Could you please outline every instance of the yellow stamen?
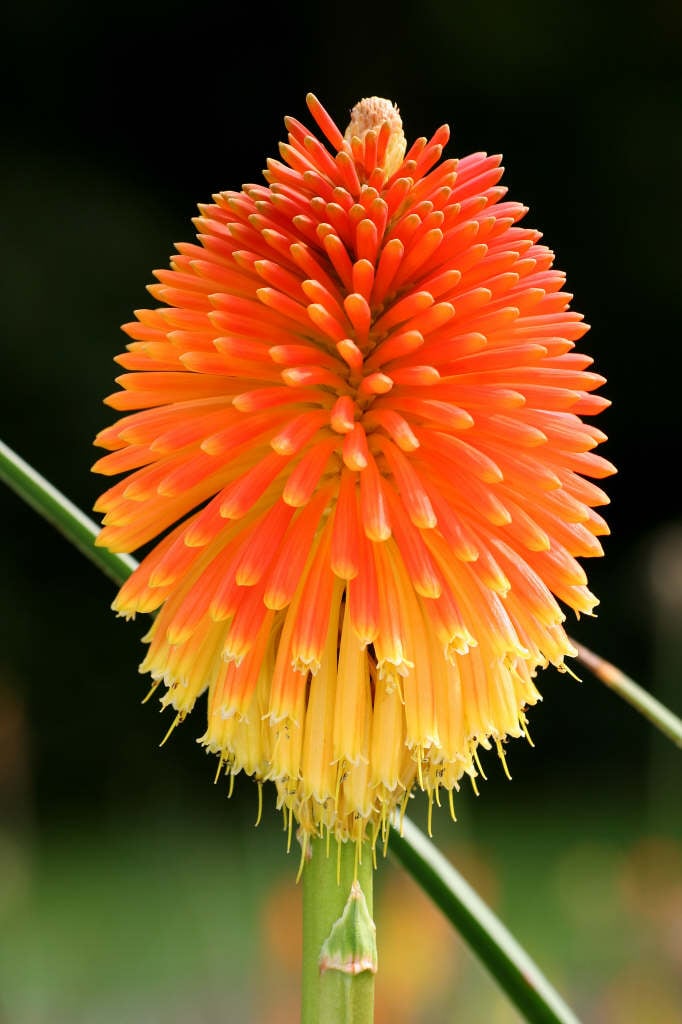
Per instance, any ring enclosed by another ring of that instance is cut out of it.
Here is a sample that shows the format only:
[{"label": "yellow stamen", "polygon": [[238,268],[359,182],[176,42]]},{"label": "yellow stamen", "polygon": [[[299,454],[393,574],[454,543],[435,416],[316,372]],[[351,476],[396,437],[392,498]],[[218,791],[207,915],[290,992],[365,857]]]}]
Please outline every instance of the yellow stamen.
[{"label": "yellow stamen", "polygon": [[526,738],[531,747],[535,746],[530,735],[527,725],[527,719],[525,714],[521,713],[519,717],[520,724]]},{"label": "yellow stamen", "polygon": [[296,885],[300,880],[306,860],[308,850],[309,836],[308,832],[303,832],[301,843],[301,856],[298,871],[296,877]]},{"label": "yellow stamen", "polygon": [[182,712],[178,712],[173,722],[158,747],[163,747],[176,727],[184,720],[185,714]]},{"label": "yellow stamen", "polygon": [[[473,758],[476,765],[478,771],[483,780],[487,782],[487,777],[482,767],[478,754],[477,748],[474,748],[473,753]],[[475,794],[478,795],[478,793]]]},{"label": "yellow stamen", "polygon": [[157,689],[160,684],[161,680],[155,680],[152,684],[151,688],[141,702],[141,704],[145,704],[150,699]]},{"label": "yellow stamen", "polygon": [[580,683],[582,683],[582,678],[577,675],[571,668],[569,665],[563,662],[559,668],[560,671],[564,671],[568,674],[575,680]]},{"label": "yellow stamen", "polygon": [[502,745],[499,739],[496,740],[496,745],[498,756],[503,766],[505,774],[510,782],[512,778],[509,771],[506,760]]},{"label": "yellow stamen", "polygon": [[[258,827],[260,823],[262,818],[263,804],[263,786],[262,782],[258,781],[257,785],[258,789],[258,809],[256,821],[254,827]],[[307,841],[307,832],[306,834],[306,843]]]},{"label": "yellow stamen", "polygon": [[381,826],[382,849],[382,853],[385,858],[387,854],[388,842],[390,832],[390,825],[388,815],[384,806],[382,807]]}]

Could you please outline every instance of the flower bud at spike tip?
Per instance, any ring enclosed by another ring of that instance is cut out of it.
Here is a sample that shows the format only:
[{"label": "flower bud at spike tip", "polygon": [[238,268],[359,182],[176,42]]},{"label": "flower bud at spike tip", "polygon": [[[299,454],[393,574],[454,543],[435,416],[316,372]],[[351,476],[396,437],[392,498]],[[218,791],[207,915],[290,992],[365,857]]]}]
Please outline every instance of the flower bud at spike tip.
[{"label": "flower bud at spike tip", "polygon": [[156,271],[155,308],[139,310],[129,325],[118,391],[106,401],[121,417],[98,434],[98,473],[123,475],[96,503],[105,520],[97,543],[116,552],[148,551],[113,603],[118,614],[155,613],[141,670],[150,674],[179,725],[205,693],[207,725],[201,742],[232,783],[239,772],[273,783],[288,832],[345,842],[387,845],[390,817],[420,788],[427,808],[451,802],[464,777],[480,778],[480,747],[508,758],[507,740],[527,736],[527,710],[541,698],[534,682],[538,669],[576,655],[563,627],[567,610],[589,615],[597,604],[578,559],[598,555],[608,527],[595,508],[609,501],[597,482],[614,468],[594,451],[605,436],[585,420],[610,404],[595,392],[604,381],[574,346],[587,330],[539,233],[522,223],[527,209],[504,195],[500,157],[479,153],[441,161],[447,126],[407,147],[397,107],[375,96],[356,104],[345,137],[315,97],[306,98],[317,131],[290,117],[280,159],[269,159],[264,183],[219,193],[200,212],[197,241],[178,245],[169,269]]},{"label": "flower bud at spike tip", "polygon": [[388,100],[376,96],[363,99],[354,106],[351,112],[351,119],[344,135],[344,140],[352,146],[354,137],[362,143],[369,131],[376,136],[379,145],[377,166],[384,171],[385,178],[390,178],[400,166],[403,161],[406,150],[406,141],[398,108]]}]

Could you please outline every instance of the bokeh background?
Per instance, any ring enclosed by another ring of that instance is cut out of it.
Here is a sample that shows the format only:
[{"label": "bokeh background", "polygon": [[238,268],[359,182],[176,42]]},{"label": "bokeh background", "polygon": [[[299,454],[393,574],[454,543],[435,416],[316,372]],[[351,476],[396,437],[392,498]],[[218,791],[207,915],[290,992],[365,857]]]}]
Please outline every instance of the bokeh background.
[{"label": "bokeh background", "polygon": [[[283,114],[305,118],[304,94],[312,88],[342,125],[357,98],[378,93],[398,101],[409,138],[452,124],[451,154],[503,151],[511,195],[531,206],[528,223],[541,228],[593,329],[585,340],[614,405],[600,420],[612,439],[603,451],[621,470],[610,482],[608,558],[588,568],[601,604],[598,618],[574,624],[572,632],[680,710],[682,551],[679,498],[681,341],[682,6],[675,0],[635,5],[587,2],[448,3],[438,0],[372,5],[186,5],[167,0],[123,0],[107,6],[36,0],[6,5],[0,19],[3,43],[0,187],[2,310],[0,436],[85,509],[91,507],[102,481],[90,477],[91,439],[112,418],[100,400],[112,390],[113,358],[124,343],[117,326],[144,304],[152,268],[166,265],[173,241],[190,238],[195,205],[213,192],[255,180],[284,135]],[[111,584],[12,494],[0,494],[0,1023],[5,1024],[198,1024],[208,1020],[288,1022],[297,1020],[300,894],[271,803],[257,832],[255,788],[243,781],[229,804],[195,738],[203,731],[200,711],[159,751],[166,724],[151,705],[139,706],[146,684],[137,674],[144,623],[125,624],[110,613]],[[540,683],[546,700],[530,718],[535,750],[518,743],[508,752],[514,783],[507,783],[494,757],[480,799],[462,793],[457,826],[439,816],[436,840],[487,898],[589,1024],[671,1024],[682,1019],[682,834],[679,755],[632,712],[585,674],[583,683],[547,671]],[[515,1024],[520,1018],[399,868],[388,863],[380,872],[377,916],[382,952],[377,1021]],[[422,825],[426,808],[418,801],[411,814]]]}]

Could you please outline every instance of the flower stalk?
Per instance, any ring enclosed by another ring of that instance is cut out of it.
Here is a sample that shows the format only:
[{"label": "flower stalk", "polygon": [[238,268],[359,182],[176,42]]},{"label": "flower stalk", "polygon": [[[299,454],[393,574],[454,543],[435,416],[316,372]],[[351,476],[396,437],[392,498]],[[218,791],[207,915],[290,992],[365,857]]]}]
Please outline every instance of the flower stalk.
[{"label": "flower stalk", "polygon": [[339,843],[335,852],[324,839],[312,839],[307,848],[309,859],[303,873],[303,935],[302,1024],[371,1024],[374,1018],[374,977],[377,966],[375,929],[372,917],[373,895],[373,869],[371,851],[367,846],[360,862],[361,847],[349,842]]}]

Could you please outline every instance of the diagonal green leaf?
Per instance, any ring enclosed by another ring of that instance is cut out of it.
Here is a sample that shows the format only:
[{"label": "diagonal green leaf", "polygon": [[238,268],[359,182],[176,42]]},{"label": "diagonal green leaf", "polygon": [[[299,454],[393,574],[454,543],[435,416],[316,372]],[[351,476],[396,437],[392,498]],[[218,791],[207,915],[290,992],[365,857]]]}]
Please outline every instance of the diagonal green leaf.
[{"label": "diagonal green leaf", "polygon": [[573,640],[571,641],[577,649],[577,658],[584,665],[605,685],[634,708],[673,742],[677,747],[682,747],[682,720],[656,698],[614,665],[582,645]]},{"label": "diagonal green leaf", "polygon": [[487,905],[420,829],[405,817],[401,826],[397,823],[392,829],[389,850],[421,887],[441,909],[518,1009],[531,1024],[579,1024],[578,1019],[551,985],[531,958]]},{"label": "diagonal green leaf", "polygon": [[137,562],[131,556],[112,553],[103,548],[95,547],[95,539],[100,531],[96,523],[85,514],[8,446],[0,440],[0,478],[30,506],[51,524],[111,579],[119,585],[123,583],[137,566]]}]

